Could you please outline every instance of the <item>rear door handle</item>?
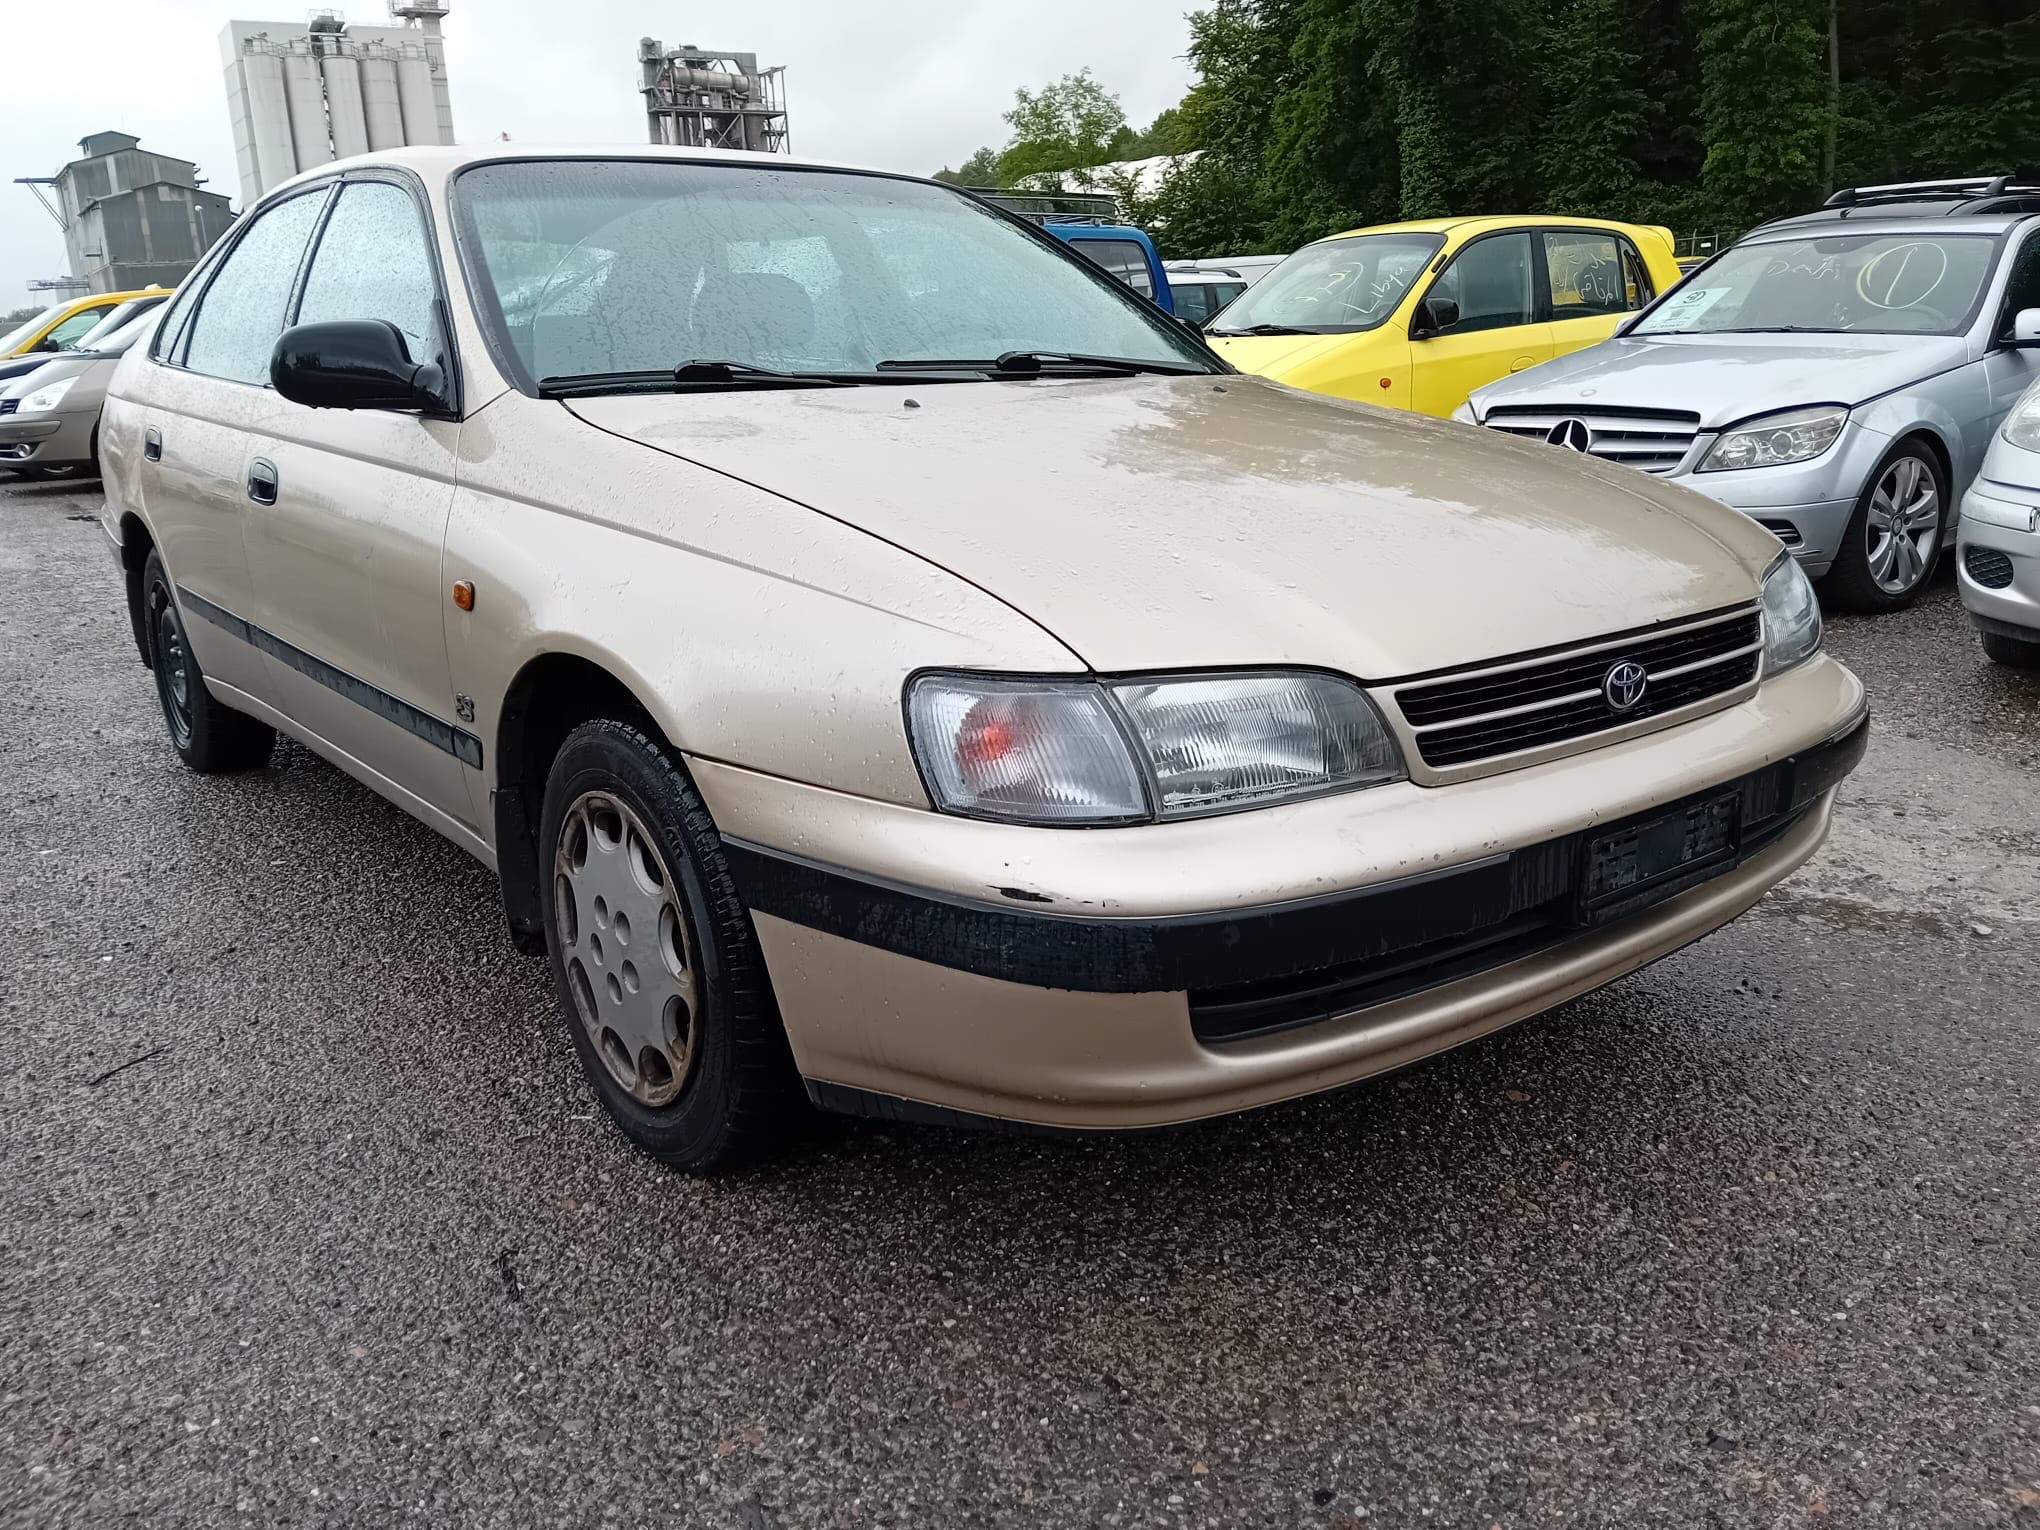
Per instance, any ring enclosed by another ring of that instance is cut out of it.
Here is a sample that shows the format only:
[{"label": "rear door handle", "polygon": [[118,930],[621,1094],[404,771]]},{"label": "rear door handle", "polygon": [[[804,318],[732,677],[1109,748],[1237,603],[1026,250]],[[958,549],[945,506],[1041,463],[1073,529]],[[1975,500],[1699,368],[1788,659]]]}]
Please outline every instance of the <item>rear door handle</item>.
[{"label": "rear door handle", "polygon": [[144,447],[145,458],[150,461],[160,461],[162,456],[162,438],[159,430],[153,426],[145,428]]},{"label": "rear door handle", "polygon": [[256,503],[264,505],[275,505],[278,497],[278,476],[274,464],[266,459],[257,458],[249,465],[246,488],[249,499]]}]

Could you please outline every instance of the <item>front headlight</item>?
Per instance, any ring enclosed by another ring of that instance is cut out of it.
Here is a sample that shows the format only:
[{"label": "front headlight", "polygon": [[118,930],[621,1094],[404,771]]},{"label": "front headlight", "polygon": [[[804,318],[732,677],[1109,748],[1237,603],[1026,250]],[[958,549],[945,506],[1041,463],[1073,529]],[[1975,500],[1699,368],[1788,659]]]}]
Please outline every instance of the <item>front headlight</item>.
[{"label": "front headlight", "polygon": [[76,377],[67,377],[42,386],[25,395],[19,403],[17,412],[23,414],[45,412],[55,409],[74,383]]},{"label": "front headlight", "polygon": [[2001,431],[2004,440],[2012,445],[2029,451],[2040,452],[2040,388],[2029,392],[2009,414]]},{"label": "front headlight", "polygon": [[1790,553],[1782,553],[1765,573],[1762,591],[1762,622],[1765,647],[1763,673],[1767,677],[1789,670],[1813,656],[1821,647],[1822,627],[1820,608],[1811,582]]},{"label": "front headlight", "polygon": [[1404,772],[1399,750],[1374,706],[1353,682],[1323,675],[1266,673],[1102,681],[945,674],[920,675],[908,688],[907,710],[912,746],[936,807],[964,815],[1043,825],[1096,825],[1173,819],[1401,779]]},{"label": "front headlight", "polygon": [[1454,421],[1474,425],[1479,425],[1480,421],[1469,399],[1460,403],[1452,412],[1451,417]]},{"label": "front headlight", "polygon": [[1834,443],[1847,419],[1848,411],[1840,406],[1822,406],[1775,414],[1747,423],[1721,435],[1699,465],[1698,472],[1719,471],[1789,464],[1816,458]]}]

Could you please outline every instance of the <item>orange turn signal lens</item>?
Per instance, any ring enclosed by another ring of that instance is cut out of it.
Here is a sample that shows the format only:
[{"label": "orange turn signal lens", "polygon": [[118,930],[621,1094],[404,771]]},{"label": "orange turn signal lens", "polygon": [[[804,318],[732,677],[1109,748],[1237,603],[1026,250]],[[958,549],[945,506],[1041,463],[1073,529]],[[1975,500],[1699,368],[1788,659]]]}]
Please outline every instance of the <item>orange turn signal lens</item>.
[{"label": "orange turn signal lens", "polygon": [[452,601],[458,609],[464,612],[472,611],[475,603],[475,587],[470,581],[462,580],[454,583],[452,587]]}]

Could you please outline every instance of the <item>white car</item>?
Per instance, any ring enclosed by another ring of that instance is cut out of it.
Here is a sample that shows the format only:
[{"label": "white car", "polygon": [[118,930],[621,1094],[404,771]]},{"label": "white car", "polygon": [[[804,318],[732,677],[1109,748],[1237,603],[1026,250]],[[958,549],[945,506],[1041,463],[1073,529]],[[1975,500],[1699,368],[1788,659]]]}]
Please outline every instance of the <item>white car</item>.
[{"label": "white car", "polygon": [[1980,633],[1985,653],[1996,662],[2026,668],[2040,668],[2040,381],[2021,397],[1993,438],[1978,475],[1962,501],[1958,544],[1960,554],[1958,582],[1961,597]]}]

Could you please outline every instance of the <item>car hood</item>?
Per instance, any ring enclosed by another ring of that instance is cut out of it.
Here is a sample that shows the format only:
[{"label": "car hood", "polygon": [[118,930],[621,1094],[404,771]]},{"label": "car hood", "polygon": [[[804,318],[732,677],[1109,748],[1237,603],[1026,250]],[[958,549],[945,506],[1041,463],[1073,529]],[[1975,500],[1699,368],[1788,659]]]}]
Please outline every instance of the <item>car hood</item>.
[{"label": "car hood", "polygon": [[119,357],[92,353],[66,353],[49,358],[31,372],[16,375],[10,379],[0,378],[0,397],[11,396],[20,397],[61,379],[91,373],[95,367],[105,368],[105,375],[110,376],[112,366],[118,362]]},{"label": "car hood", "polygon": [[1207,336],[1208,343],[1231,364],[1243,371],[1280,380],[1354,339],[1353,333],[1330,334]]},{"label": "car hood", "polygon": [[1968,354],[1962,336],[1836,335],[1723,334],[1616,338],[1543,364],[1475,391],[1472,403],[1482,415],[1494,405],[1610,406],[1699,411],[1704,429],[1770,412],[1821,403],[1857,405],[1963,363]]},{"label": "car hood", "polygon": [[1624,468],[1436,420],[1296,392],[1251,378],[1203,376],[587,398],[568,405],[588,423],[794,500],[913,552],[995,595],[1051,632],[1096,670],[1297,663],[1383,680],[1559,644],[1748,601],[1777,545],[1764,531],[1713,501]]}]

